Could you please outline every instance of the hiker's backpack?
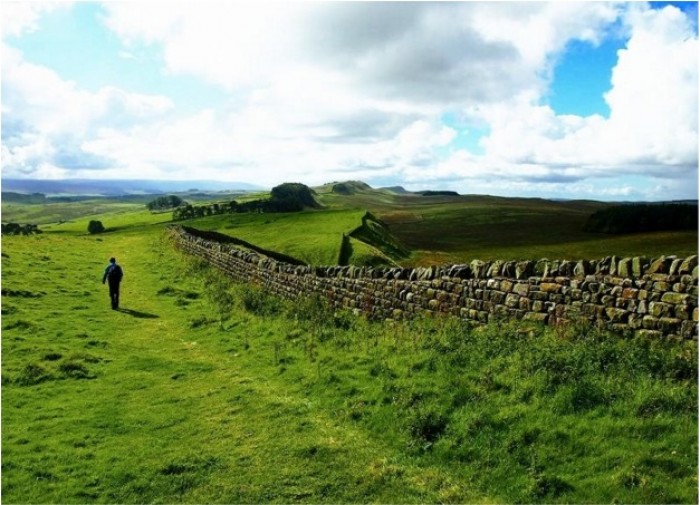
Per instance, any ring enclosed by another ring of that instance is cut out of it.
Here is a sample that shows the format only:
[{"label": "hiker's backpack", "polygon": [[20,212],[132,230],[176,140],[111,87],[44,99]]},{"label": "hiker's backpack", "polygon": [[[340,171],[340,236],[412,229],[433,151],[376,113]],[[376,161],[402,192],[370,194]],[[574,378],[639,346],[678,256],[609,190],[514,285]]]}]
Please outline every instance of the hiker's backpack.
[{"label": "hiker's backpack", "polygon": [[111,282],[120,282],[123,276],[123,274],[122,270],[120,266],[116,264],[112,265],[114,266],[111,266],[107,276],[110,283]]}]

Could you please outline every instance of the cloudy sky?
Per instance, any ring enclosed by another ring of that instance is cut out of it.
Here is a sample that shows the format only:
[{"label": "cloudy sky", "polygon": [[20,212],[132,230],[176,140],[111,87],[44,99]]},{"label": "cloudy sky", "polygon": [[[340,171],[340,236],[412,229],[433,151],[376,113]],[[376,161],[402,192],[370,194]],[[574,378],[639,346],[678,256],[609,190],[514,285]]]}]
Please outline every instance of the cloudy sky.
[{"label": "cloudy sky", "polygon": [[698,198],[698,3],[622,2],[529,2],[322,2],[280,3],[144,2],[2,2],[2,177],[51,178],[209,179],[246,182],[268,187],[289,180],[313,185],[336,180],[361,179],[376,187],[400,184],[409,189],[451,189],[463,193],[613,200],[650,200]]}]

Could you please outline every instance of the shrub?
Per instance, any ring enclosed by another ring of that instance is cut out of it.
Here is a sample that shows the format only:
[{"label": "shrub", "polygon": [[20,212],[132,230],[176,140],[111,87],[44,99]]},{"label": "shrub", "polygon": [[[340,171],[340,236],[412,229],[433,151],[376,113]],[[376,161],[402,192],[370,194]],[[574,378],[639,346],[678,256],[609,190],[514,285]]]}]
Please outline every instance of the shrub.
[{"label": "shrub", "polygon": [[95,220],[91,220],[88,225],[87,229],[88,233],[93,234],[97,234],[105,232],[105,228],[101,221]]},{"label": "shrub", "polygon": [[268,294],[258,287],[249,285],[240,286],[239,293],[239,297],[245,310],[256,315],[267,316],[278,314],[281,310],[280,301],[276,298]]}]

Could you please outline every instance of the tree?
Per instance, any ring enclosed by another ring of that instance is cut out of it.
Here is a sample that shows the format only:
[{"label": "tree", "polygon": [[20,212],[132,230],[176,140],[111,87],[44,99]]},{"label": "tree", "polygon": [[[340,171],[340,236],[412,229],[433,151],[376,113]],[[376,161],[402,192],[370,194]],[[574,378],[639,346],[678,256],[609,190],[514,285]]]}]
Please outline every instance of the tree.
[{"label": "tree", "polygon": [[102,233],[105,231],[105,227],[103,225],[101,221],[93,220],[91,220],[88,225],[87,231],[91,234],[97,234]]},{"label": "tree", "polygon": [[172,208],[176,208],[185,203],[181,198],[175,195],[160,196],[146,204],[147,208],[152,211],[157,210],[163,210]]}]

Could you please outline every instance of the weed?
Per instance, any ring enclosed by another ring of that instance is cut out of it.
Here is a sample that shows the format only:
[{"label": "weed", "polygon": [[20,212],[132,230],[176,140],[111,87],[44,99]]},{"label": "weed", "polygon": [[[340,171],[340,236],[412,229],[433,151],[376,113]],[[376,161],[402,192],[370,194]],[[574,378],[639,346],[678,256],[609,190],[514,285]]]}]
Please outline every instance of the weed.
[{"label": "weed", "polygon": [[440,438],[447,428],[449,417],[436,406],[422,406],[414,409],[408,421],[408,430],[411,437],[415,442],[419,442],[423,448],[427,448]]},{"label": "weed", "polygon": [[21,330],[29,330],[35,326],[33,322],[27,321],[21,319],[3,326],[3,330],[14,330],[12,329]]},{"label": "weed", "polygon": [[72,361],[67,361],[59,365],[59,370],[65,377],[75,379],[92,379],[96,377],[84,364],[77,361],[71,360]]},{"label": "weed", "polygon": [[21,386],[31,386],[52,379],[53,377],[45,368],[40,365],[32,363],[28,363],[15,378],[13,382]]},{"label": "weed", "polygon": [[248,312],[260,316],[271,316],[281,312],[281,307],[280,300],[270,295],[257,286],[247,285],[238,286],[237,295],[243,307]]}]

